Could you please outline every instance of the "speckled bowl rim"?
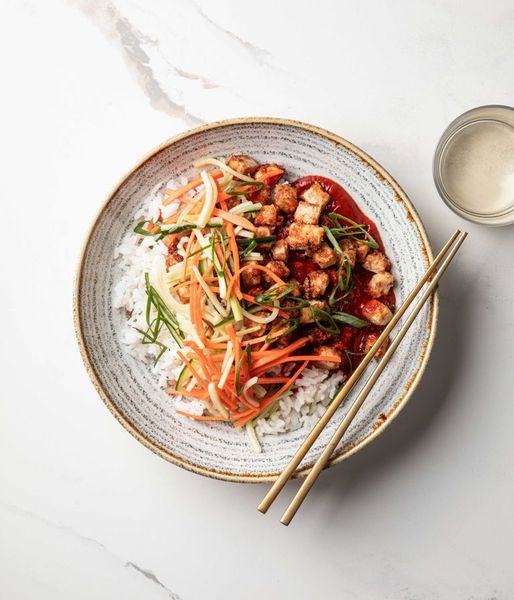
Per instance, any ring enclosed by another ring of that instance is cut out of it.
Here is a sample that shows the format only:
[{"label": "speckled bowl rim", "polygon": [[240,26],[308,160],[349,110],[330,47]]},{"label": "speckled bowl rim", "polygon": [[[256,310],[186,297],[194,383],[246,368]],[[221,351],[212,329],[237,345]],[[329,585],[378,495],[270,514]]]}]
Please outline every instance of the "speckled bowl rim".
[{"label": "speckled bowl rim", "polygon": [[[80,307],[81,300],[80,293],[85,259],[94,229],[120,188],[133,173],[164,149],[180,141],[213,129],[225,128],[237,125],[265,124],[298,128],[323,137],[347,149],[356,155],[375,171],[378,176],[388,182],[394,190],[397,201],[403,203],[407,210],[407,218],[414,222],[423,245],[423,250],[429,263],[433,260],[432,250],[425,229],[417,212],[405,193],[396,181],[384,168],[361,149],[338,135],[313,125],[294,120],[270,117],[245,117],[216,121],[190,129],[167,140],[150,151],[133,167],[126,173],[110,192],[90,226],[80,253],[74,284],[73,303],[73,315],[75,331],[80,353],[87,372],[96,390],[109,410],[121,425],[141,443],[160,457],[172,463],[195,473],[214,478],[231,482],[252,483],[274,482],[280,472],[260,474],[226,472],[202,467],[173,454],[154,442],[145,435],[118,409],[105,388],[96,370],[86,345],[83,332]],[[398,415],[407,403],[417,386],[424,372],[432,350],[436,333],[439,308],[439,301],[437,291],[430,304],[431,314],[428,327],[429,335],[425,342],[417,371],[410,380],[404,392],[387,413],[385,420],[379,420],[372,426],[372,430],[364,435],[349,447],[339,451],[327,464],[326,468],[342,462],[363,448],[382,433]],[[312,463],[295,472],[294,478],[301,478],[306,476],[312,467]]]}]

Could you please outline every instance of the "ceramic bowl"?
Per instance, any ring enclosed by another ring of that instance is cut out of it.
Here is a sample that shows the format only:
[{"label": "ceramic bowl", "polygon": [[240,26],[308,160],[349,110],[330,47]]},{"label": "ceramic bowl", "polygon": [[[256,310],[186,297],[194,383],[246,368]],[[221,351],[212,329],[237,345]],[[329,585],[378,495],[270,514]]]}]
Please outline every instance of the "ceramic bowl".
[{"label": "ceramic bowl", "polygon": [[[263,437],[263,453],[254,454],[245,435],[229,425],[192,422],[175,414],[170,400],[144,365],[128,354],[119,339],[124,315],[113,306],[112,295],[118,274],[113,251],[133,223],[133,215],[156,185],[177,177],[192,175],[192,162],[203,155],[228,156],[235,152],[252,155],[260,162],[275,162],[285,166],[290,179],[309,174],[320,174],[339,182],[378,226],[395,274],[397,305],[401,303],[427,268],[432,258],[432,252],[423,226],[413,206],[395,180],[375,161],[354,145],[338,136],[313,126],[288,120],[268,118],[245,118],[218,122],[198,127],[168,140],[148,155],[127,174],[108,196],[92,226],[84,246],[77,274],[74,304],[77,338],[88,373],[105,404],[121,424],[144,445],[171,462],[200,474],[238,482],[272,481],[293,455],[308,432],[304,428],[290,433]],[[333,465],[348,457],[377,437],[391,422],[410,398],[427,364],[435,334],[438,305],[435,297],[424,308],[370,395],[329,463]],[[303,476],[323,449],[352,396],[351,395],[302,462],[296,476]]]}]

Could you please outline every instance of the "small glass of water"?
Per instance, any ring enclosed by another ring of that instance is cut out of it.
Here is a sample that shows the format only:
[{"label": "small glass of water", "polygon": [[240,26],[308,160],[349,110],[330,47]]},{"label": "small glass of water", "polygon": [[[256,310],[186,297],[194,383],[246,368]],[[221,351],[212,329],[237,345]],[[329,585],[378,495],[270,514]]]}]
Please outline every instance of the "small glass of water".
[{"label": "small glass of water", "polygon": [[461,115],[450,124],[443,134],[436,148],[433,166],[434,181],[439,193],[448,206],[456,213],[468,220],[483,224],[499,226],[514,223],[514,108],[500,105],[490,105],[473,109]]}]

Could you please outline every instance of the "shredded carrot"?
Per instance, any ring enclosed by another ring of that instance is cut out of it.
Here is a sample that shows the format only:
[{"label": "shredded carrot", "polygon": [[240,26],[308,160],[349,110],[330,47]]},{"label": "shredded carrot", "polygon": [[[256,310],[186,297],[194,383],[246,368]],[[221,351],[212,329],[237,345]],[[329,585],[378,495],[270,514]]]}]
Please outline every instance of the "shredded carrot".
[{"label": "shredded carrot", "polygon": [[200,386],[206,389],[207,389],[207,384],[204,379],[203,379],[192,365],[180,350],[178,350],[177,353],[183,361],[191,372],[197,381]]},{"label": "shredded carrot", "polygon": [[264,182],[273,177],[277,175],[281,175],[284,173],[284,169],[283,169],[279,167],[274,167],[276,168],[271,168],[269,169],[265,172],[261,174],[257,173],[255,177],[256,181]]},{"label": "shredded carrot", "polygon": [[263,410],[282,395],[296,380],[300,375],[307,365],[309,361],[305,361],[297,370],[292,377],[287,380],[281,387],[280,389],[267,398],[263,399],[257,412],[252,415],[248,415],[247,417],[240,417],[239,420],[234,423],[234,426],[239,427],[245,424],[249,421],[253,419],[257,414]]},{"label": "shredded carrot", "polygon": [[229,199],[234,197],[233,194],[228,194],[222,191],[221,190],[218,185],[218,195],[217,200],[220,204],[221,205],[223,210],[227,210],[227,206],[226,201]]},{"label": "shredded carrot", "polygon": [[234,224],[242,227],[250,231],[255,232],[256,228],[254,224],[246,218],[239,215],[221,210],[222,209],[214,208],[212,215],[222,217],[224,220]]},{"label": "shredded carrot", "polygon": [[182,389],[176,390],[172,389],[168,389],[167,392],[168,395],[181,395],[190,396],[194,398],[202,401],[206,401],[209,399],[209,395],[207,391],[203,390],[188,390]]},{"label": "shredded carrot", "polygon": [[289,362],[302,361],[324,361],[338,363],[342,360],[338,357],[325,355],[298,355],[294,356],[283,357],[272,361],[263,366],[256,369],[249,374],[252,376],[257,376],[261,375],[265,373],[272,368],[281,364]]},{"label": "shredded carrot", "polygon": [[219,415],[196,415],[192,414],[179,410],[175,413],[195,420],[208,421],[226,421],[231,420]]},{"label": "shredded carrot", "polygon": [[[168,205],[175,200],[186,193],[198,187],[204,183],[201,177],[198,177],[181,188],[177,190],[166,189],[165,191],[166,197],[163,202],[163,207]],[[209,175],[215,179],[223,178],[224,172],[219,170],[209,172]]]},{"label": "shredded carrot", "polygon": [[176,240],[176,235],[174,234],[170,234],[165,237],[164,237],[162,241],[169,249],[170,247],[174,242],[175,238]]},{"label": "shredded carrot", "polygon": [[284,356],[292,354],[296,350],[304,346],[308,343],[309,339],[308,337],[302,337],[283,348],[268,350],[264,352],[258,352],[254,353],[254,358],[260,358],[261,360],[256,362],[256,366],[259,366],[271,360]]}]

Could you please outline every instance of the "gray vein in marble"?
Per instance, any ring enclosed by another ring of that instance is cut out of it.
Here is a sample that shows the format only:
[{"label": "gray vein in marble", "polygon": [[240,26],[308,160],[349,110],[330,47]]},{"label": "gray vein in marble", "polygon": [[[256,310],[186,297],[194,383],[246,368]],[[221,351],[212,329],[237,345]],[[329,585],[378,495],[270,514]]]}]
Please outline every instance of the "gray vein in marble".
[{"label": "gray vein in marble", "polygon": [[180,597],[167,588],[156,576],[153,572],[145,569],[132,562],[127,562],[124,566],[132,568],[140,573],[145,577],[156,584],[162,588],[168,593],[171,600],[180,600]]},{"label": "gray vein in marble", "polygon": [[[204,123],[204,120],[188,111],[185,105],[172,99],[161,86],[150,65],[150,58],[144,49],[144,45],[151,45],[158,48],[158,43],[152,40],[133,27],[129,20],[123,17],[111,2],[89,2],[85,0],[75,0],[73,3],[78,5],[84,13],[94,21],[103,33],[115,32],[130,66],[149,99],[153,107],[166,113],[173,117],[184,120],[187,124],[192,126]],[[214,83],[198,75],[179,70],[171,65],[168,66],[181,78],[199,80],[206,89],[217,87]]]},{"label": "gray vein in marble", "polygon": [[175,71],[177,75],[185,79],[196,81],[199,81],[204,89],[216,89],[220,87],[219,85],[200,75],[194,74],[183,70],[176,67],[170,67]]},{"label": "gray vein in marble", "polygon": [[[57,523],[43,516],[0,500],[0,508],[7,512],[14,514],[20,517],[36,521],[52,529],[64,532],[81,541],[89,543],[93,545],[107,553],[118,561],[123,562],[121,558],[111,551],[103,544],[97,540],[79,533],[69,526]],[[181,600],[180,596],[174,593],[161,582],[153,572],[138,565],[132,561],[124,562],[124,566],[133,569],[146,578],[166,591],[171,600]]]},{"label": "gray vein in marble", "polygon": [[229,37],[244,47],[259,63],[263,63],[269,65],[268,61],[271,57],[270,52],[255,45],[242,38],[233,32],[224,28],[218,23],[212,20],[202,9],[196,2],[191,2],[198,14],[216,29]]}]

